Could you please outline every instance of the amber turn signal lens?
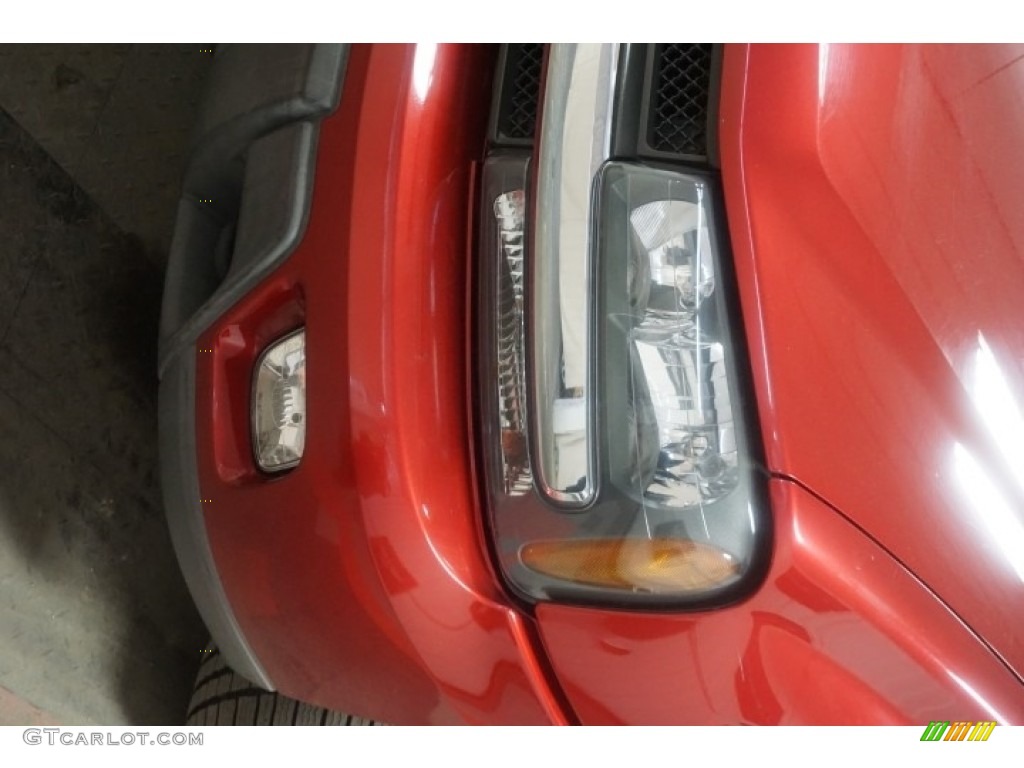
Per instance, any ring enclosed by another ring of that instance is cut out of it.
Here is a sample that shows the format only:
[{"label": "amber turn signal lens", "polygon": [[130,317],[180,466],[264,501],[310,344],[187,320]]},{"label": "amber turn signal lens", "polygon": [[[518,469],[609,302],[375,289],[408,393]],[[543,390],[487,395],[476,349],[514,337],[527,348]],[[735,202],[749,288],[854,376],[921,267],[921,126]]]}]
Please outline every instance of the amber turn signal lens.
[{"label": "amber turn signal lens", "polygon": [[531,569],[549,576],[573,583],[621,590],[656,593],[673,593],[706,590],[725,584],[738,574],[739,567],[736,559],[727,553],[712,546],[684,539],[657,538],[653,539],[596,539],[539,541],[526,544],[520,551],[522,562]]}]

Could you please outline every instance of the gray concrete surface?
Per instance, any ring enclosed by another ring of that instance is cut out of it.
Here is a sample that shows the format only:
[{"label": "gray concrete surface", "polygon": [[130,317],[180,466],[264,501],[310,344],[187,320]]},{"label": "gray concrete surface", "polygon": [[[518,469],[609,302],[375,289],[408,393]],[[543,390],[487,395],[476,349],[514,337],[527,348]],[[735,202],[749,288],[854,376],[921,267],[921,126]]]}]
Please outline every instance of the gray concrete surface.
[{"label": "gray concrete surface", "polygon": [[211,46],[191,45],[0,45],[0,106],[23,127],[121,229],[139,235],[146,245],[167,252],[188,137],[193,121],[199,85],[213,58],[199,49]]},{"label": "gray concrete surface", "polygon": [[69,724],[173,724],[182,722],[205,633],[178,572],[164,522],[157,477],[155,347],[161,285],[182,162],[208,59],[194,46],[0,46],[0,469],[0,693],[0,723],[28,716]]}]

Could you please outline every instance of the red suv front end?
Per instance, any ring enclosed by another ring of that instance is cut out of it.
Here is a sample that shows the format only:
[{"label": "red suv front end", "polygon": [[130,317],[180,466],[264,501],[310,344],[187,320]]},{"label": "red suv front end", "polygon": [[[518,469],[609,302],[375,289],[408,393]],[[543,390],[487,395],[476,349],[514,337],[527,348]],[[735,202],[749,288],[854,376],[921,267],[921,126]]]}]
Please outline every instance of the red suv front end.
[{"label": "red suv front end", "polygon": [[[996,557],[980,563],[981,535],[921,518],[938,494],[899,486],[907,467],[864,457],[873,434],[860,420],[870,400],[891,417],[907,395],[905,369],[889,380],[872,365],[901,350],[924,368],[933,362],[902,326],[909,313],[866,301],[878,284],[844,272],[842,258],[868,225],[850,223],[850,207],[890,227],[859,195],[872,184],[828,154],[859,147],[850,111],[882,123],[895,105],[859,100],[853,85],[891,51],[677,44],[668,46],[386,45],[240,47],[220,52],[185,183],[166,293],[161,345],[161,450],[166,506],[180,562],[207,625],[231,666],[255,684],[310,703],[395,723],[915,723],[937,719],[1024,721],[1020,656],[1024,634],[1009,610],[1022,588]],[[862,342],[893,332],[893,342],[860,349],[850,364],[813,365],[812,354],[843,357],[843,339]],[[875,513],[877,497],[852,490],[853,477],[900,492],[898,507]],[[291,389],[262,396],[260,373],[269,359]],[[830,309],[851,300],[869,332],[845,327]],[[1018,343],[1015,327],[993,314],[986,338]],[[287,432],[289,453],[275,465],[260,448]],[[966,571],[958,581],[943,575],[953,556],[933,549],[954,544]],[[300,364],[283,373],[272,352],[288,339]],[[1020,523],[1020,493],[1000,474],[995,482],[1011,495],[1009,524]],[[940,407],[910,406],[927,422],[913,427],[934,436]],[[844,57],[846,81],[821,72],[821,56]],[[924,453],[901,454],[920,482]],[[891,266],[899,258],[879,246],[870,263]],[[263,435],[260,408],[283,425]],[[933,172],[939,158],[902,173]],[[793,280],[816,295],[795,297]],[[1016,276],[1021,262],[998,256]]]}]

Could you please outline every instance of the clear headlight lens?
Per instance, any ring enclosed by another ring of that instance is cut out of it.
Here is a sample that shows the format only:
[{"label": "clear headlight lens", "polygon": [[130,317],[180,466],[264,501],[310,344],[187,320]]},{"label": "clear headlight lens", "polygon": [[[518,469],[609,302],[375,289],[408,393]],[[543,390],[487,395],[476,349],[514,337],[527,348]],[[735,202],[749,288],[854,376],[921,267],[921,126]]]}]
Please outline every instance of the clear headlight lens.
[{"label": "clear headlight lens", "polygon": [[260,357],[254,375],[252,402],[252,432],[254,455],[260,468],[269,472],[284,470],[299,463],[304,453],[306,426],[305,330],[300,330],[272,344]]},{"label": "clear headlight lens", "polygon": [[[560,455],[571,456],[583,424],[595,424],[594,502],[579,510],[552,503],[547,493],[501,482],[490,482],[492,523],[502,570],[516,590],[533,599],[654,604],[706,603],[731,597],[764,558],[766,531],[750,435],[739,400],[736,359],[739,338],[728,314],[728,283],[717,241],[712,187],[708,178],[611,161],[602,167],[595,181],[593,275],[580,285],[560,285],[561,296],[593,289],[590,345],[594,387],[590,413],[583,409],[583,400],[555,406],[546,428]],[[514,359],[516,402],[524,401],[521,356],[498,355],[497,360]],[[536,444],[541,436],[524,434],[528,422],[517,421],[517,443]],[[523,333],[520,324],[499,324],[498,341]],[[581,467],[587,456],[584,445],[578,446]],[[497,275],[492,290],[501,290],[502,278]],[[522,295],[512,290],[521,313]],[[522,350],[521,342],[508,342],[507,347]],[[528,253],[527,270],[535,268]]]},{"label": "clear headlight lens", "polygon": [[[628,348],[629,380],[618,383],[617,392],[625,391],[625,402],[630,418],[628,440],[637,458],[630,480],[630,492],[660,506],[688,509],[712,503],[729,494],[738,485],[738,455],[723,330],[726,319],[715,294],[715,256],[709,228],[709,190],[705,181],[672,173],[610,165],[605,172],[605,192],[608,217],[620,220],[624,209],[628,210],[629,231],[618,233],[616,223],[606,219],[608,234],[630,253],[626,278],[629,307],[614,306],[620,292],[611,289],[607,300],[614,311],[608,314],[610,343]],[[653,194],[661,198],[635,205]]]}]

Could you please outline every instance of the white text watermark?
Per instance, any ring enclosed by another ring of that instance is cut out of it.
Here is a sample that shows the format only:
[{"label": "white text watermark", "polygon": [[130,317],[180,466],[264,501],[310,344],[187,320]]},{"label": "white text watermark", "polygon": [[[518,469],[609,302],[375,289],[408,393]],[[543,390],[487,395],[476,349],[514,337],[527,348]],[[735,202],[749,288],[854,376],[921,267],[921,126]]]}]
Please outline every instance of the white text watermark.
[{"label": "white text watermark", "polygon": [[47,727],[45,728],[28,728],[23,731],[22,738],[27,745],[99,746],[202,746],[204,734],[191,732],[172,732],[128,731],[117,733]]}]

